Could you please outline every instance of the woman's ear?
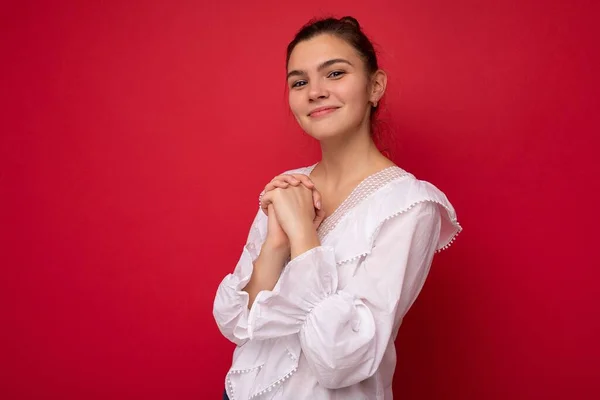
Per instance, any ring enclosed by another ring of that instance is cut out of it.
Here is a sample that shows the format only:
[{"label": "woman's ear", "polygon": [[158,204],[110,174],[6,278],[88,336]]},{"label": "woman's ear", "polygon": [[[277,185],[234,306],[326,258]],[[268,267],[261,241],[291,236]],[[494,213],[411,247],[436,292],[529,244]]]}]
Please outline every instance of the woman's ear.
[{"label": "woman's ear", "polygon": [[369,101],[376,107],[378,103],[383,96],[385,92],[387,84],[387,74],[382,70],[377,70],[373,75],[371,79],[371,84]]}]

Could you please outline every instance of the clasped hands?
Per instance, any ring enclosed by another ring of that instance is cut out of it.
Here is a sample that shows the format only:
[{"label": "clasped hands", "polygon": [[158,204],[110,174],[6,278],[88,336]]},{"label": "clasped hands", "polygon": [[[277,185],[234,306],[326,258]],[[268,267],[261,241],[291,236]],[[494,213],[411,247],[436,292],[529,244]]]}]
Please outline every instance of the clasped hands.
[{"label": "clasped hands", "polygon": [[321,196],[308,176],[301,174],[284,174],[276,177],[266,185],[260,202],[261,208],[268,217],[268,231],[265,245],[269,248],[291,253],[291,258],[320,244],[316,231],[324,218],[324,213],[321,206]]}]

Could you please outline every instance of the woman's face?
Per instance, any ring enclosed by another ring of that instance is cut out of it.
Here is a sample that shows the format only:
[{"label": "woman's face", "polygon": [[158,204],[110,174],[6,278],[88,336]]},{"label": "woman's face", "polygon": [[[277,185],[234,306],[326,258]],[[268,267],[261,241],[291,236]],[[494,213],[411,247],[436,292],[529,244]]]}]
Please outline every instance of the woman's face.
[{"label": "woman's face", "polygon": [[323,34],[297,44],[290,56],[288,64],[289,105],[296,119],[305,132],[319,140],[347,134],[368,125],[370,109],[369,82],[364,63],[354,48],[343,40],[329,34]]}]

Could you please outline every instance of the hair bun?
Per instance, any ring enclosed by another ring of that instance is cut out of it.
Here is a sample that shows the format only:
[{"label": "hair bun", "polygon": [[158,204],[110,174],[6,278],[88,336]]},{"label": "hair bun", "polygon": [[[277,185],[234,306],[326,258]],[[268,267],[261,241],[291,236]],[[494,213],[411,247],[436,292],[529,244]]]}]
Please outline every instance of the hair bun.
[{"label": "hair bun", "polygon": [[360,25],[358,21],[358,20],[351,16],[345,16],[340,19],[340,22],[346,23],[351,25],[355,28],[359,30],[361,29]]}]

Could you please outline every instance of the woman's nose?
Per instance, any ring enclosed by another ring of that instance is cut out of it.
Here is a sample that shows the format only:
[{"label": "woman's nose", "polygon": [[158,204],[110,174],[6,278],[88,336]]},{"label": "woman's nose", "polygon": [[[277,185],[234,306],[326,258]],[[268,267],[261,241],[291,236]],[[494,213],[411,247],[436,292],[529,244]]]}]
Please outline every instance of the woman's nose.
[{"label": "woman's nose", "polygon": [[329,94],[328,93],[326,86],[319,82],[314,82],[314,81],[308,84],[310,85],[308,93],[309,94],[309,98],[311,101],[315,101],[315,100],[327,98]]}]

